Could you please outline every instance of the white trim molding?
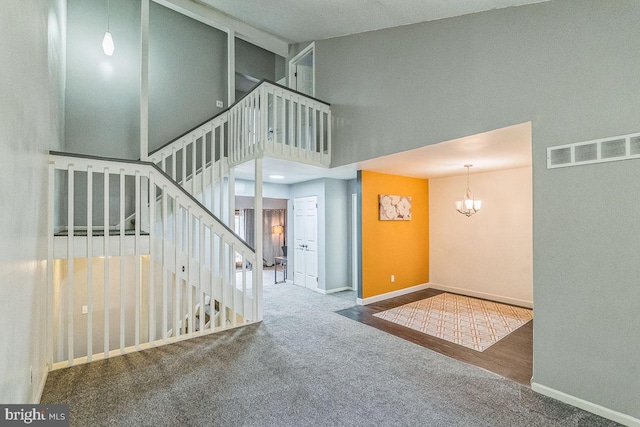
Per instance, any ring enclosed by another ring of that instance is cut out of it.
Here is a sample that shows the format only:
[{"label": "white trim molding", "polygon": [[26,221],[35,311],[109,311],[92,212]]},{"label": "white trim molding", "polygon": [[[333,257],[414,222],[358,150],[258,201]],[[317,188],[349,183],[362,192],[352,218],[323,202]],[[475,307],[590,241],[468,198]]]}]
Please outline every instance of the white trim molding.
[{"label": "white trim molding", "polygon": [[356,301],[357,305],[365,305],[377,302],[396,297],[408,294],[425,289],[430,287],[428,283],[422,284],[382,294],[371,297],[365,298],[357,298]]},{"label": "white trim molding", "polygon": [[255,45],[286,58],[288,54],[289,42],[280,38],[222,13],[212,7],[197,3],[190,0],[152,0],[155,2],[189,17],[227,33],[231,30],[235,31],[236,36]]},{"label": "white trim molding", "polygon": [[48,376],[49,370],[49,366],[46,366],[46,368],[43,374],[37,389],[36,388],[35,395],[33,396],[32,403],[34,404],[38,404],[42,401],[41,400],[46,383]]},{"label": "white trim molding", "polygon": [[320,289],[316,289],[316,291],[324,295],[340,292],[345,291],[353,291],[353,288],[351,287],[340,287],[338,288],[326,290]]},{"label": "white trim molding", "polygon": [[640,420],[629,415],[624,414],[602,406],[579,398],[554,389],[537,383],[532,380],[531,385],[531,389],[536,392],[563,402],[603,417],[614,421],[629,427],[640,427]]},{"label": "white trim molding", "polygon": [[[312,72],[313,84],[311,97],[315,97],[316,76],[315,75],[315,42],[311,42],[310,44],[303,49],[290,60],[288,66],[288,73],[289,81],[288,87],[293,89],[293,82],[295,78],[295,71],[294,67],[302,58],[311,52],[313,54],[312,61]],[[295,90],[298,90],[297,84]]]},{"label": "white trim molding", "polygon": [[464,295],[466,296],[479,298],[502,303],[528,308],[533,308],[533,303],[530,301],[513,298],[487,293],[448,286],[429,282],[428,287],[434,289]]}]

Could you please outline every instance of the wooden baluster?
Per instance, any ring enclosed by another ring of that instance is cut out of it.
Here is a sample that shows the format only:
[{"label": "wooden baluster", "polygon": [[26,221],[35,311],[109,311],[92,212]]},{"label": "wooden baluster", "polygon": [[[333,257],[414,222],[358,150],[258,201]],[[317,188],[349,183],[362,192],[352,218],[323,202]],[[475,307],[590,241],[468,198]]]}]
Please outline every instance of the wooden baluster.
[{"label": "wooden baluster", "polygon": [[210,203],[209,208],[212,213],[214,212],[215,188],[215,167],[216,163],[221,169],[222,161],[217,164],[215,159],[216,155],[216,127],[213,125],[211,135],[211,143],[210,147],[211,157],[211,164],[210,187]]},{"label": "wooden baluster", "polygon": [[155,294],[156,290],[155,279],[155,262],[156,256],[155,251],[155,213],[157,201],[156,194],[156,189],[154,181],[154,173],[150,172],[148,177],[149,197],[149,267],[149,280],[148,335],[148,341],[150,345],[154,345],[155,339]]},{"label": "wooden baluster", "polygon": [[137,351],[140,349],[140,328],[141,306],[141,293],[142,289],[141,268],[140,234],[141,188],[141,179],[140,172],[136,170],[134,177],[135,194],[134,209],[134,260],[135,294],[134,298],[135,304],[134,311],[135,315],[134,322],[134,343]]},{"label": "wooden baluster", "polygon": [[194,219],[191,206],[189,206],[187,213],[187,275],[186,288],[188,291],[188,314],[189,316],[188,331],[191,336],[194,332],[195,326],[193,291],[195,286],[191,266],[194,256]]},{"label": "wooden baluster", "polygon": [[215,238],[214,229],[212,225],[209,229],[209,236],[210,258],[210,278],[209,282],[210,296],[210,329],[213,330],[215,329],[215,323],[216,319],[215,310],[215,302],[216,298],[215,289],[215,247],[214,249]]},{"label": "wooden baluster", "polygon": [[241,254],[242,266],[242,309],[243,323],[247,323],[247,303],[246,305],[247,299],[247,279],[246,260],[244,250]]},{"label": "wooden baluster", "polygon": [[182,280],[181,275],[182,267],[180,263],[180,258],[179,253],[183,234],[182,231],[182,226],[178,220],[178,215],[181,210],[179,202],[179,196],[174,197],[174,218],[175,248],[174,252],[175,258],[175,292],[173,305],[174,309],[174,335],[177,339],[181,333],[182,322],[181,317],[182,308],[181,293]]},{"label": "wooden baluster", "polygon": [[201,214],[198,219],[199,243],[198,257],[199,269],[199,284],[198,286],[199,294],[198,298],[200,303],[199,318],[199,330],[201,335],[204,331],[205,323],[205,298],[204,285],[205,251],[205,235],[204,218]]},{"label": "wooden baluster", "polygon": [[219,253],[218,251],[219,258],[219,271],[221,287],[220,302],[220,316],[221,326],[224,330],[226,327],[226,317],[227,309],[226,311],[227,304],[225,288],[226,287],[225,278],[226,271],[224,259],[225,257],[225,249],[224,234],[219,234]]},{"label": "wooden baluster", "polygon": [[176,169],[177,167],[177,159],[176,161],[177,155],[177,151],[175,147],[173,147],[172,150],[171,161],[172,167],[171,176],[174,181],[176,181],[177,173]]},{"label": "wooden baluster", "polygon": [[162,222],[163,226],[162,247],[162,262],[161,266],[162,282],[162,314],[161,312],[162,320],[162,339],[166,342],[168,338],[167,334],[168,330],[168,320],[167,279],[168,272],[167,267],[169,257],[167,244],[168,240],[168,205],[167,188],[166,185],[162,187]]},{"label": "wooden baluster", "polygon": [[68,186],[67,190],[68,198],[68,208],[67,217],[68,225],[67,248],[68,275],[67,298],[67,314],[66,318],[67,328],[67,347],[68,363],[70,367],[73,364],[74,358],[74,327],[73,323],[74,315],[74,260],[75,256],[74,249],[74,227],[75,223],[74,214],[75,203],[74,198],[74,180],[75,176],[74,165],[70,164],[68,168]]},{"label": "wooden baluster", "polygon": [[[207,132],[203,130],[201,138],[201,182],[201,199],[203,206],[207,206],[206,199],[207,198],[205,190],[206,186],[205,174],[206,168],[206,138]],[[211,172],[213,168],[213,161],[211,164]]]},{"label": "wooden baluster", "polygon": [[181,186],[186,189],[187,177],[187,145],[186,140],[182,140],[182,149],[181,147],[182,154],[181,159],[182,157],[182,175]]},{"label": "wooden baluster", "polygon": [[237,313],[236,300],[237,278],[235,264],[235,246],[233,242],[229,242],[229,262],[228,269],[229,267],[230,288],[231,292],[230,301],[232,319],[231,323],[233,327],[237,325]]},{"label": "wooden baluster", "polygon": [[196,132],[193,132],[192,136],[191,147],[192,153],[191,188],[191,193],[195,198],[196,194],[196,188],[195,183],[196,185],[197,163],[197,139]]}]

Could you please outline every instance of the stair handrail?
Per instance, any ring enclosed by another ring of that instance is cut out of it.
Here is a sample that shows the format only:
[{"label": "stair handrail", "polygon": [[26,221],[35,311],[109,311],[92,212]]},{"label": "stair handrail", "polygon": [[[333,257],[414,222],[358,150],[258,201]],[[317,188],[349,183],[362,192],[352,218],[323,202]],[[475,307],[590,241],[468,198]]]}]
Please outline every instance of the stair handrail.
[{"label": "stair handrail", "polygon": [[[78,159],[86,163],[93,162],[93,166],[107,166],[111,163],[117,163],[141,166],[152,169],[159,174],[161,180],[175,191],[179,192],[181,197],[185,197],[189,199],[199,211],[199,213],[215,222],[217,226],[222,227],[227,235],[232,236],[234,243],[255,254],[255,249],[233,230],[222,221],[191,194],[183,188],[165,172],[155,164],[150,162],[132,159],[127,159],[115,158],[56,151],[50,151],[50,158],[57,166],[65,158],[71,158]],[[156,185],[161,185],[157,180]]]}]

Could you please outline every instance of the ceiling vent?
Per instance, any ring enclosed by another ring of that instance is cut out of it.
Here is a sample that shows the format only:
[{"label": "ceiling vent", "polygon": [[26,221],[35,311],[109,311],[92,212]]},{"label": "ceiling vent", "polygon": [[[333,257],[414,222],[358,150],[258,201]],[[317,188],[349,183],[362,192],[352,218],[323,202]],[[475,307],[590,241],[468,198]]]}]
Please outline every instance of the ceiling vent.
[{"label": "ceiling vent", "polygon": [[621,160],[640,158],[640,133],[626,135],[607,138],[596,140],[551,147],[547,148],[547,169]]}]

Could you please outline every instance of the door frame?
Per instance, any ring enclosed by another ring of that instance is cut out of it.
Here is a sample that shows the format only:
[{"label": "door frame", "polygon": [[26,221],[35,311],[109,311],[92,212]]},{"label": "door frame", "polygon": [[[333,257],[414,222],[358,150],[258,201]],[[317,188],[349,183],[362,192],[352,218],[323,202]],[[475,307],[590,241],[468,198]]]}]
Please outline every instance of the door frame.
[{"label": "door frame", "polygon": [[312,42],[300,52],[289,61],[289,88],[297,90],[297,86],[295,78],[295,69],[296,65],[304,59],[307,55],[312,54],[312,59],[311,63],[313,83],[312,86],[312,97],[315,97],[315,86],[316,81],[315,70],[315,42]]},{"label": "door frame", "polygon": [[357,193],[352,193],[351,197],[352,201],[352,213],[351,217],[352,233],[352,251],[351,255],[352,261],[352,288],[357,294],[358,290],[359,277],[359,267],[358,258],[359,254],[358,221],[358,197]]}]

